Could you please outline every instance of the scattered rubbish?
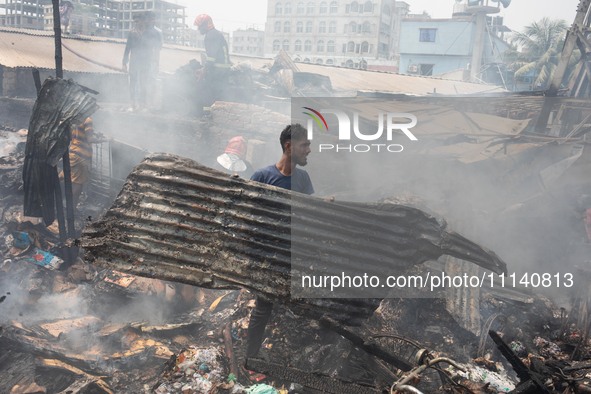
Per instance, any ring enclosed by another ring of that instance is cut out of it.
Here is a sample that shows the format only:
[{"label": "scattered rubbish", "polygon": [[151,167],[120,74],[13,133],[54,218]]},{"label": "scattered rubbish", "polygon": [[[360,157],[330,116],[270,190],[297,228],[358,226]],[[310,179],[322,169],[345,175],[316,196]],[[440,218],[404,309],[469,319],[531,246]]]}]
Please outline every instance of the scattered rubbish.
[{"label": "scattered rubbish", "polygon": [[246,389],[246,393],[251,394],[279,394],[279,391],[273,387],[266,384],[258,384],[253,386]]},{"label": "scattered rubbish", "polygon": [[110,283],[126,288],[137,278],[132,275],[127,274],[117,271],[110,271],[109,275],[104,278],[104,281]]},{"label": "scattered rubbish", "polygon": [[31,245],[32,241],[28,233],[20,231],[14,231],[12,234],[13,239],[12,246],[19,249],[25,249],[29,247]]},{"label": "scattered rubbish", "polygon": [[57,270],[62,265],[64,261],[60,258],[56,256],[49,252],[36,248],[33,255],[24,259],[26,261],[51,270]]}]

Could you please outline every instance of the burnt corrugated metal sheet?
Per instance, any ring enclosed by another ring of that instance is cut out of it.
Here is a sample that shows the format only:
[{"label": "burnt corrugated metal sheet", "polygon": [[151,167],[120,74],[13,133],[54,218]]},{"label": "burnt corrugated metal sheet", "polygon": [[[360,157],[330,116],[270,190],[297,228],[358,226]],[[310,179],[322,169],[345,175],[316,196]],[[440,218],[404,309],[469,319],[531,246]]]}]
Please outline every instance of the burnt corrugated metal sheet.
[{"label": "burnt corrugated metal sheet", "polygon": [[104,216],[84,229],[82,243],[88,260],[102,266],[139,275],[186,283],[207,288],[229,288],[246,287],[273,299],[295,304],[309,310],[313,316],[319,317],[326,311],[339,320],[364,319],[377,305],[377,300],[344,300],[292,299],[290,290],[292,275],[292,259],[348,272],[355,271],[362,264],[367,273],[400,273],[416,264],[447,254],[475,263],[498,273],[506,271],[506,266],[495,254],[452,232],[446,231],[445,224],[417,209],[400,205],[382,204],[335,203],[266,185],[231,177],[190,160],[167,154],[156,154],[149,157],[132,172],[116,201]]}]

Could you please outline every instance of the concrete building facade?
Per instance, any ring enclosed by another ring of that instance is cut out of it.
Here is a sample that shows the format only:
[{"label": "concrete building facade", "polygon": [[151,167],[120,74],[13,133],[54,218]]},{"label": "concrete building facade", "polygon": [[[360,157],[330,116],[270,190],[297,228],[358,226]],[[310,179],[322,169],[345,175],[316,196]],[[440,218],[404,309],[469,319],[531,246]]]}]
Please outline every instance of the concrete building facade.
[{"label": "concrete building facade", "polygon": [[265,33],[265,55],[274,56],[282,49],[298,62],[333,65],[355,68],[378,68],[396,71],[395,45],[398,39],[395,35],[396,11],[395,0],[269,0]]},{"label": "concrete building facade", "polygon": [[0,3],[0,26],[17,27],[35,29],[43,29],[44,23],[43,19],[44,9],[44,5],[51,4],[51,0],[5,0]]},{"label": "concrete building facade", "polygon": [[230,49],[232,53],[260,57],[264,56],[264,44],[265,32],[263,31],[252,28],[242,29],[235,30],[232,34],[231,44]]},{"label": "concrete building facade", "polygon": [[[170,43],[181,43],[186,20],[185,7],[165,0],[71,0],[75,8],[71,14],[68,32],[73,34],[90,35],[120,38],[126,38],[133,27],[133,19],[135,15],[148,11],[154,12],[156,19],[156,26],[162,30],[163,40]],[[0,5],[0,9],[4,9],[6,14],[0,16],[0,25],[12,27],[53,30],[53,8],[51,0],[4,0]]]},{"label": "concrete building facade", "polygon": [[[431,19],[427,17],[420,19],[407,19],[402,21],[400,40],[400,72],[408,74],[442,76],[463,80],[469,80],[475,45],[477,25],[473,17],[467,16],[460,16],[450,19]],[[481,67],[476,73],[477,78],[482,81],[493,82],[503,84],[502,67],[504,53],[511,47],[500,38],[487,26],[483,44]],[[496,76],[502,80],[495,80]]]}]

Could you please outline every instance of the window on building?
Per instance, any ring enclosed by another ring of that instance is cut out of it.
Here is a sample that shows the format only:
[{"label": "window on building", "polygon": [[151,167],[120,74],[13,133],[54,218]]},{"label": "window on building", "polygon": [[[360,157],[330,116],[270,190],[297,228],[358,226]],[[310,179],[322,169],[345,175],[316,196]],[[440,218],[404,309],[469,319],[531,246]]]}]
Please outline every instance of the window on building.
[{"label": "window on building", "polygon": [[285,39],[287,40],[283,40],[282,50],[283,49],[285,51],[289,51],[289,40]]},{"label": "window on building", "polygon": [[433,72],[434,64],[420,64],[419,67],[419,71],[420,75],[429,76],[433,75]]},{"label": "window on building", "polygon": [[296,40],[294,44],[294,50],[297,52],[302,50],[302,44],[301,40]]},{"label": "window on building", "polygon": [[329,23],[329,33],[336,33],[337,29],[337,25],[336,21],[332,21],[330,22]]},{"label": "window on building", "polygon": [[327,2],[324,2],[324,1],[320,3],[319,10],[320,13],[327,13],[328,11],[328,6]]},{"label": "window on building", "polygon": [[436,40],[436,35],[437,29],[433,28],[420,28],[419,41],[422,42],[435,42]]},{"label": "window on building", "polygon": [[323,64],[323,60],[321,58],[317,58],[319,59],[316,59],[316,64]]},{"label": "window on building", "polygon": [[349,10],[350,8],[350,12],[359,12],[359,4],[355,1],[353,1],[350,5]]},{"label": "window on building", "polygon": [[369,13],[373,12],[373,3],[370,1],[366,1],[364,4],[363,8],[364,12],[369,12]]},{"label": "window on building", "polygon": [[362,29],[361,29],[363,33],[371,33],[371,24],[367,21],[362,24]]},{"label": "window on building", "polygon": [[274,40],[273,43],[273,52],[278,52],[280,49],[280,41],[278,40]]},{"label": "window on building", "polygon": [[329,52],[334,53],[335,51],[335,41],[331,40],[330,39],[327,43],[326,49],[328,53]]},{"label": "window on building", "polygon": [[354,62],[350,59],[346,61],[345,66],[349,68],[353,68],[354,66]]},{"label": "window on building", "polygon": [[274,25],[274,32],[277,33],[281,32],[281,23],[280,21],[276,21]]},{"label": "window on building", "polygon": [[324,52],[325,48],[325,44],[323,40],[319,40],[317,43],[317,52],[321,53]]},{"label": "window on building", "polygon": [[319,25],[318,32],[321,33],[326,33],[326,22],[322,21],[320,23],[319,21]]},{"label": "window on building", "polygon": [[333,65],[334,63],[333,59],[327,59],[326,62],[327,65]]},{"label": "window on building", "polygon": [[299,33],[303,33],[303,21],[302,23],[301,21],[296,23],[296,32]]},{"label": "window on building", "polygon": [[307,52],[311,52],[312,50],[312,44],[311,40],[306,40],[304,44],[304,51]]},{"label": "window on building", "polygon": [[289,33],[291,29],[291,26],[290,21],[286,21],[285,23],[284,21],[284,30],[283,28],[284,33]]},{"label": "window on building", "polygon": [[329,12],[332,13],[337,13],[338,11],[338,2],[334,1],[333,0],[330,4],[330,8]]},{"label": "window on building", "polygon": [[347,43],[347,52],[354,52],[355,48],[355,43],[352,41],[351,41]]},{"label": "window on building", "polygon": [[298,4],[297,2],[296,13],[299,14],[303,14],[305,10],[303,2],[299,2]]},{"label": "window on building", "polygon": [[391,9],[389,5],[388,4],[384,4],[382,10],[383,14],[387,15],[391,15]]},{"label": "window on building", "polygon": [[306,63],[310,63],[311,62],[309,58],[305,58],[303,62]]},{"label": "window on building", "polygon": [[311,21],[307,21],[306,23],[306,27],[305,32],[308,33],[312,33],[313,29],[313,22]]},{"label": "window on building", "polygon": [[275,4],[275,14],[278,15],[282,14],[282,4],[279,2]]},{"label": "window on building", "polygon": [[288,2],[286,4],[285,2],[284,10],[284,14],[291,14],[291,4],[292,3]]},{"label": "window on building", "polygon": [[353,21],[347,25],[345,29],[345,33],[356,33],[357,31],[357,23]]},{"label": "window on building", "polygon": [[309,14],[313,14],[315,6],[313,2],[308,2],[307,4],[306,13]]},{"label": "window on building", "polygon": [[363,41],[361,45],[361,53],[369,53],[369,43],[367,41]]}]

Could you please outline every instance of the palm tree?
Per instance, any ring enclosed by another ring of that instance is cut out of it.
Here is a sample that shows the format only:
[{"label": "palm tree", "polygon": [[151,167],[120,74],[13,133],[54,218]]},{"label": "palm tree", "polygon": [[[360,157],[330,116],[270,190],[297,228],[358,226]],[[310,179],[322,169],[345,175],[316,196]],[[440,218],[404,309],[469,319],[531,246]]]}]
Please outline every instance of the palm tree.
[{"label": "palm tree", "polygon": [[545,87],[550,80],[557,65],[567,29],[567,23],[563,20],[554,20],[544,17],[544,18],[525,27],[523,32],[514,33],[511,42],[521,51],[517,54],[517,58],[513,65],[516,77],[522,76],[533,73],[535,77],[533,87]]}]

